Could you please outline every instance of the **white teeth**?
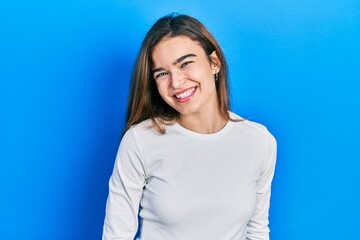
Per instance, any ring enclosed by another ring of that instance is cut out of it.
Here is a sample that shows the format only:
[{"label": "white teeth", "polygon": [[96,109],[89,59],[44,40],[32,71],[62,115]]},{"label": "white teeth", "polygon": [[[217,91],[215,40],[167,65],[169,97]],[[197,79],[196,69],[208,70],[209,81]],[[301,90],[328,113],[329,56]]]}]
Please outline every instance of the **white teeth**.
[{"label": "white teeth", "polygon": [[176,96],[176,98],[181,99],[185,98],[191,95],[195,90],[195,88],[191,88],[191,89],[185,91],[179,94],[174,95]]}]

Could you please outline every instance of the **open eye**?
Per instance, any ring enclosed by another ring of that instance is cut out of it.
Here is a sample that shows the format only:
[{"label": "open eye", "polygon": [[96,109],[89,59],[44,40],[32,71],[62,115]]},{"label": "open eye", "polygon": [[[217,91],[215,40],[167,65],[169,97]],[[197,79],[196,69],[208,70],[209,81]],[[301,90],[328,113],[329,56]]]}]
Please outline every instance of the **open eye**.
[{"label": "open eye", "polygon": [[161,77],[167,75],[167,72],[162,72],[156,75],[155,76],[154,78],[156,79]]},{"label": "open eye", "polygon": [[189,61],[182,63],[180,68],[183,68],[191,64],[192,63],[194,62],[192,61]]}]

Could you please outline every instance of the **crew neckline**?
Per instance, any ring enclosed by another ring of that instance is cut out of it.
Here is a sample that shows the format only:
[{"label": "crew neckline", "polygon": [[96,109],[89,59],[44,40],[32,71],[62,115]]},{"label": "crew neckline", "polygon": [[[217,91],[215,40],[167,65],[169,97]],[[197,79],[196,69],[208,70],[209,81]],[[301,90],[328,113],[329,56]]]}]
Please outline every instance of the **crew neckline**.
[{"label": "crew neckline", "polygon": [[177,122],[173,125],[174,129],[182,134],[190,137],[199,139],[206,140],[216,139],[222,136],[229,131],[232,127],[234,123],[233,121],[229,120],[228,120],[224,127],[218,131],[214,133],[207,134],[195,132],[186,128],[182,126],[178,123]]}]

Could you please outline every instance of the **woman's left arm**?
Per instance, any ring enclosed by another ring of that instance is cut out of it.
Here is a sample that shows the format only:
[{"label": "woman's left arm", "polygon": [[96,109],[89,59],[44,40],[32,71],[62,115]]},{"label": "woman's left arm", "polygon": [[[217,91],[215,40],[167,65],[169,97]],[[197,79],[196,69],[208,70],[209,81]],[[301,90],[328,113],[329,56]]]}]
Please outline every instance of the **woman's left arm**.
[{"label": "woman's left arm", "polygon": [[277,144],[275,139],[269,132],[268,139],[268,152],[266,160],[263,166],[262,172],[259,179],[257,183],[257,201],[255,210],[253,215],[247,225],[247,240],[269,240],[269,233],[270,231],[268,226],[269,222],[269,209],[270,205],[271,185],[274,174],[275,168],[276,159],[277,151]]}]

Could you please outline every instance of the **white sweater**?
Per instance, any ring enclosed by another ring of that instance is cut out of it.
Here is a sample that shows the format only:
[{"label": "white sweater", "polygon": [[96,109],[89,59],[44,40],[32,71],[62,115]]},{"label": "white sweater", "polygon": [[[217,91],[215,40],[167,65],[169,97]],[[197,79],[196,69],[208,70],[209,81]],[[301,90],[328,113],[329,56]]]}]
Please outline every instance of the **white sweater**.
[{"label": "white sweater", "polygon": [[[150,119],[128,129],[123,137],[117,155],[114,168],[109,184],[109,193],[103,232],[103,240],[117,239],[126,240],[133,240],[138,228],[138,212],[141,220],[141,240],[265,240],[269,239],[268,216],[270,197],[271,184],[274,172],[276,157],[276,142],[273,136],[261,125],[247,120],[239,122],[229,121],[223,129],[213,134],[199,134],[186,129],[177,124],[167,127],[166,134],[161,135],[153,128],[149,128]],[[240,118],[232,113],[231,118]]]}]

